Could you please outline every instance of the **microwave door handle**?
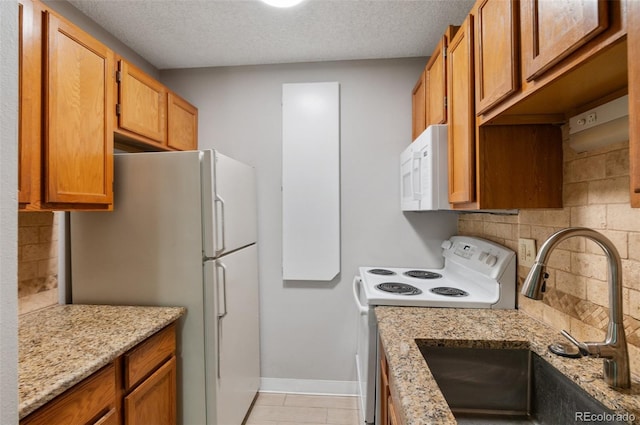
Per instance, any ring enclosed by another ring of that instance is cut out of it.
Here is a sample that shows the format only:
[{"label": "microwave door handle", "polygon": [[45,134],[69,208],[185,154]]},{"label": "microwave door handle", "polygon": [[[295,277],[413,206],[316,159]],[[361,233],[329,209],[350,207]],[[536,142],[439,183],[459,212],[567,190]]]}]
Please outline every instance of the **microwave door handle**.
[{"label": "microwave door handle", "polygon": [[[421,152],[413,152],[413,156],[411,166],[411,186],[414,200],[421,200],[422,196],[422,178],[421,174],[422,170],[421,161],[422,160],[421,156]],[[419,173],[419,178],[417,183],[418,189],[417,191],[414,184],[414,170],[417,170],[414,166],[417,160],[418,164],[417,169]]]}]

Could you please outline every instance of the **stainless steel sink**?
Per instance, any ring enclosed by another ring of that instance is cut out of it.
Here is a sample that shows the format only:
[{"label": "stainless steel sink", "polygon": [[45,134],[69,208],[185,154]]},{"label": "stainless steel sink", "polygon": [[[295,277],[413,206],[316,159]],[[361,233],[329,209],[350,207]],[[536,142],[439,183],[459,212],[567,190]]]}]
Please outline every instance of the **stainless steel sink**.
[{"label": "stainless steel sink", "polygon": [[[536,354],[526,349],[499,349],[447,347],[429,346],[425,340],[415,340],[446,400],[459,424],[566,424],[583,423],[584,415],[602,415],[606,419],[617,419],[615,414]],[[625,422],[603,421],[590,423],[607,424],[621,424]]]}]

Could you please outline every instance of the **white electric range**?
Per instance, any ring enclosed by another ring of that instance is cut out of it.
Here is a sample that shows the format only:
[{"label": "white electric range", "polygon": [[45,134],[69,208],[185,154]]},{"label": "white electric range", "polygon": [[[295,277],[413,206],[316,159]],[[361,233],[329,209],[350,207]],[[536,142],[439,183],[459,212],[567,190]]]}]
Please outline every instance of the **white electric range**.
[{"label": "white electric range", "polygon": [[452,308],[484,308],[507,309],[515,308],[516,298],[516,269],[515,252],[503,246],[480,238],[461,236],[454,236],[442,243],[444,262],[444,267],[436,269],[384,267],[360,267],[358,275],[354,277],[353,288],[354,300],[359,311],[358,338],[356,361],[360,401],[361,423],[372,425],[377,424],[376,393],[377,366],[379,358],[377,351],[378,343],[377,326],[373,308],[380,305]]}]

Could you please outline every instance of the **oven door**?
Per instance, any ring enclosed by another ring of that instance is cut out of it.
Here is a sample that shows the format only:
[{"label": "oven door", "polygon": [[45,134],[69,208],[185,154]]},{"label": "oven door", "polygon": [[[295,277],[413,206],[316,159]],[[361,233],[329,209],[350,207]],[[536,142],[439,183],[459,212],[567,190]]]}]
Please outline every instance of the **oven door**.
[{"label": "oven door", "polygon": [[355,355],[358,385],[359,407],[359,416],[361,424],[366,424],[373,425],[375,420],[376,381],[377,367],[377,327],[373,307],[368,305],[367,301],[361,286],[362,282],[360,277],[356,276],[353,281],[353,289],[354,301],[358,310],[358,328],[356,357]]}]

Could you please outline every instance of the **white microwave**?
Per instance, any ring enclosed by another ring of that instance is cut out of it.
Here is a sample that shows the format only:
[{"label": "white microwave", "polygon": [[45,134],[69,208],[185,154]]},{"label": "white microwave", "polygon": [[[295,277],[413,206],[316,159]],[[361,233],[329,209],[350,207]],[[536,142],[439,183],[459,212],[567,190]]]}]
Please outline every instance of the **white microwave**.
[{"label": "white microwave", "polygon": [[406,211],[422,211],[445,210],[450,209],[448,198],[448,162],[447,125],[431,125],[420,134],[412,144],[402,152],[400,161],[401,179],[401,210]]}]

